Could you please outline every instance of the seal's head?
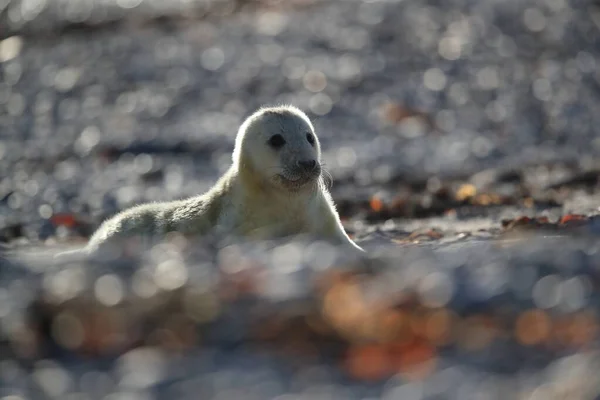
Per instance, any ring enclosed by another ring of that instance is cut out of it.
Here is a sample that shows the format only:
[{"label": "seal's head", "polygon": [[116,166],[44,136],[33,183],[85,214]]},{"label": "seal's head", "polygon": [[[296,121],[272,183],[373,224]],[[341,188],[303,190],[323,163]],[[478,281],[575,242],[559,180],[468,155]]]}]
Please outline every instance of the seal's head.
[{"label": "seal's head", "polygon": [[301,110],[290,106],[262,108],[244,121],[239,130],[233,155],[233,160],[240,170],[252,171],[253,176],[260,177],[261,181],[276,188],[295,192],[312,187],[318,182],[321,176],[321,157],[320,144],[310,120]]}]

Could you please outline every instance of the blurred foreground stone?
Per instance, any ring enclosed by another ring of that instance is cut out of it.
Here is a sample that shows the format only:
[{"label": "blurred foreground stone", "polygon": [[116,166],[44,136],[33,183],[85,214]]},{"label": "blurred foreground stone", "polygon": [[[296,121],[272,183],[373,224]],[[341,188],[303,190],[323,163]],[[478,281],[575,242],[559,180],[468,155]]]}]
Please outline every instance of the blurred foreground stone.
[{"label": "blurred foreground stone", "polygon": [[0,317],[4,359],[0,365],[0,377],[5,393],[20,393],[31,398],[55,398],[78,392],[95,399],[98,393],[173,398],[233,396],[231,390],[245,398],[273,398],[286,393],[307,398],[324,389],[331,398],[362,398],[369,396],[395,398],[405,391],[417,399],[470,398],[481,392],[495,398],[556,398],[593,399],[600,394],[597,378],[586,375],[597,365],[600,247],[596,237],[531,237],[509,240],[477,240],[434,246],[373,246],[365,259],[349,259],[324,243],[294,242],[226,246],[220,250],[176,236],[142,253],[134,239],[121,248],[85,263],[54,264],[48,260],[54,249],[29,247],[6,250],[3,257]]}]

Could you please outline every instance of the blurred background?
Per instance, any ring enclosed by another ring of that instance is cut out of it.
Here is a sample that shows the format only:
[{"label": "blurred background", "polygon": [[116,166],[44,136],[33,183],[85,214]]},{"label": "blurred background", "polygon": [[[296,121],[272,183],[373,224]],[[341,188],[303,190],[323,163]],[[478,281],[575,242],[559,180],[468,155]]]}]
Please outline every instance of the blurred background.
[{"label": "blurred background", "polygon": [[[1,395],[6,399],[202,398],[211,399],[414,399],[599,398],[600,387],[594,374],[597,318],[599,207],[600,2],[585,0],[0,0],[0,239],[3,251],[19,247],[18,257],[0,259]],[[258,107],[283,103],[303,108],[313,120],[322,143],[324,161],[335,181],[332,191],[348,231],[362,244],[385,247],[362,273],[335,272],[344,261],[322,244],[312,244],[307,252],[291,244],[254,254],[249,262],[236,247],[212,257],[177,239],[146,258],[95,265],[51,266],[43,248],[83,242],[102,219],[139,202],[179,198],[204,192],[229,166],[237,126]]]}]

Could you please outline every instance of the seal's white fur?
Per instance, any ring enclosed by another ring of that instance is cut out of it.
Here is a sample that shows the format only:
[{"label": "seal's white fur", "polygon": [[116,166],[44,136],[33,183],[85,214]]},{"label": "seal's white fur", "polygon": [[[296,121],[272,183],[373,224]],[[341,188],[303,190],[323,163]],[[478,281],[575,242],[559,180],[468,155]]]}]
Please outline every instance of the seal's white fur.
[{"label": "seal's white fur", "polygon": [[[128,209],[105,221],[93,235],[86,248],[87,252],[96,250],[102,244],[126,235],[141,235],[158,236],[174,231],[187,235],[228,234],[245,238],[272,239],[290,235],[303,234],[360,249],[345,233],[321,174],[320,164],[321,156],[320,145],[311,122],[301,110],[290,106],[261,108],[242,123],[237,134],[232,166],[207,193],[199,196],[171,202],[145,204]],[[311,173],[298,167],[298,161],[317,160],[317,167]],[[275,134],[281,134],[286,144],[277,150],[267,142]],[[308,140],[307,134],[314,135],[313,144]]]}]

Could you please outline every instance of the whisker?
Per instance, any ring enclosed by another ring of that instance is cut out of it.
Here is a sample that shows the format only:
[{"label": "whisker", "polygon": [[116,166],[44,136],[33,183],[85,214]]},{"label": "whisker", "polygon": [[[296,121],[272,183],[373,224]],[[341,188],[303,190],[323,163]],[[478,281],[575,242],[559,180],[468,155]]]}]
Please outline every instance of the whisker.
[{"label": "whisker", "polygon": [[322,174],[325,186],[326,186],[327,190],[331,190],[331,189],[333,186],[333,177],[330,172],[323,168],[322,169]]}]

